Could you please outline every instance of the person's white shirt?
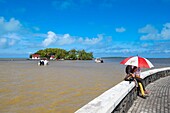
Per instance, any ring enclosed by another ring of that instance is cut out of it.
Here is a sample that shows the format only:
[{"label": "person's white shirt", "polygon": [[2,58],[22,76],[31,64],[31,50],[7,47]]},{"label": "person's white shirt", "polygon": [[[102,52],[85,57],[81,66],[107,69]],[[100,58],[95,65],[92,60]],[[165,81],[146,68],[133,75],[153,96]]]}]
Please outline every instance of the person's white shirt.
[{"label": "person's white shirt", "polygon": [[141,73],[141,69],[142,68],[138,67],[136,72],[134,74],[139,76],[140,78]]}]

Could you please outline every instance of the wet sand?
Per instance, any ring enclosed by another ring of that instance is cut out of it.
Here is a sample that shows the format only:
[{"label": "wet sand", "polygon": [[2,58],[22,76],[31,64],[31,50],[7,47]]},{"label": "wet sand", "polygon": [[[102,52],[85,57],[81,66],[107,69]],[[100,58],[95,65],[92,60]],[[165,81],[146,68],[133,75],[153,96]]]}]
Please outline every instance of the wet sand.
[{"label": "wet sand", "polygon": [[92,61],[51,61],[49,66],[37,66],[37,61],[0,61],[0,113],[33,113],[72,113],[108,89],[112,87],[122,81],[124,77],[124,66],[117,63],[109,63],[97,64]]}]

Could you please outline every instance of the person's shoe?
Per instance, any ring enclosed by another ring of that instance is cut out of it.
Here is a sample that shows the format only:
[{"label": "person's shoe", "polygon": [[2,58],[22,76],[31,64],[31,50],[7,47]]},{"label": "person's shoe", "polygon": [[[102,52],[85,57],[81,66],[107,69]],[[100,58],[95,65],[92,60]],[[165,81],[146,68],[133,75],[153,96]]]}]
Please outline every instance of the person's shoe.
[{"label": "person's shoe", "polygon": [[147,96],[146,95],[142,95],[141,98],[146,99]]}]

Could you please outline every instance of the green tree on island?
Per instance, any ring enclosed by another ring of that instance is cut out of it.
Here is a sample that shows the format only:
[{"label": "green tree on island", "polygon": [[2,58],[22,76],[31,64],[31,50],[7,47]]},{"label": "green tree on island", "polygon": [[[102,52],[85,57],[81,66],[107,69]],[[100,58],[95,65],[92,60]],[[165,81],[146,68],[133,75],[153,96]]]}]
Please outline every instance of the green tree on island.
[{"label": "green tree on island", "polygon": [[[33,54],[38,54],[42,57],[40,58],[45,58],[43,57],[50,59],[50,58],[52,55],[56,58],[54,59],[59,59],[74,60],[92,60],[93,58],[93,54],[92,52],[88,53],[83,49],[84,50],[79,50],[77,51],[76,49],[72,49],[69,51],[63,50],[65,49],[55,48],[47,48],[43,50],[39,50]],[[30,58],[32,58],[32,54],[31,53]]]}]

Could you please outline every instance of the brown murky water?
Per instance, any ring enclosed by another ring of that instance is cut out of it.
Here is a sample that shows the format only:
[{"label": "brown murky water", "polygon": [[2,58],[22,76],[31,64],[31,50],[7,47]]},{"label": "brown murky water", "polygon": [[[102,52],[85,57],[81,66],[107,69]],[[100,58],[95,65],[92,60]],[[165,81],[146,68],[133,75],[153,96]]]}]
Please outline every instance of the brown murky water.
[{"label": "brown murky water", "polygon": [[72,113],[108,89],[112,87],[118,83],[123,80],[124,74],[124,67],[116,63],[109,63],[97,64],[92,61],[56,61],[50,62],[50,65],[46,66],[37,66],[37,61],[0,61],[0,113],[7,113],[5,112],[12,113]]}]

